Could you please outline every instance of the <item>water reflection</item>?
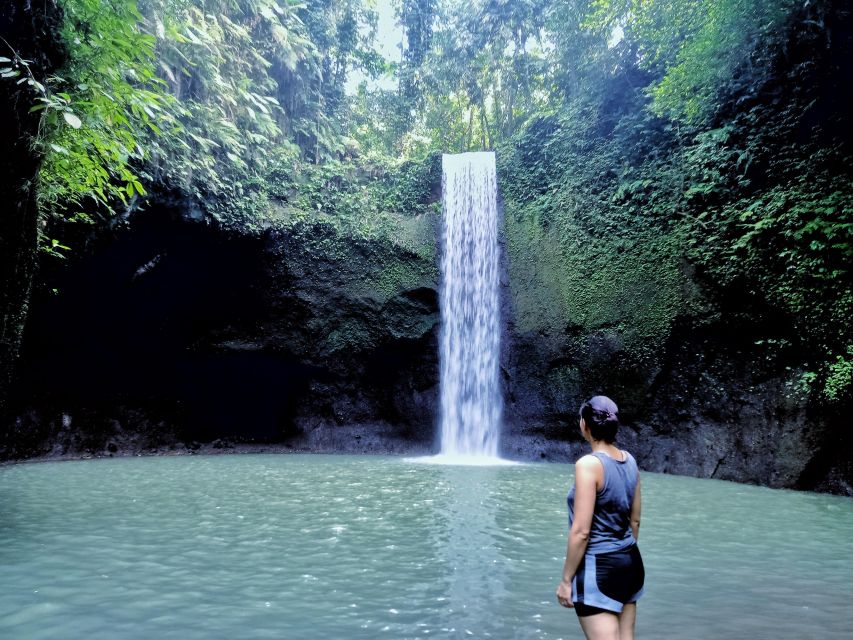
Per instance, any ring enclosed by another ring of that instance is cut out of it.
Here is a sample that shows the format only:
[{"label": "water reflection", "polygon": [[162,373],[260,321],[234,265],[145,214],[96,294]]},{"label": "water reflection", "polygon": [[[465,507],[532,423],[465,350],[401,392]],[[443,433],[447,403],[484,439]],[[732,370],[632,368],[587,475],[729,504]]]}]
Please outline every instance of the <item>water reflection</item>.
[{"label": "water reflection", "polygon": [[444,500],[436,507],[436,516],[440,521],[441,538],[436,545],[438,562],[443,566],[446,584],[446,625],[441,632],[489,637],[493,636],[486,628],[488,611],[495,602],[503,600],[506,594],[507,574],[507,561],[495,536],[498,503],[495,498],[499,468],[473,468],[444,466],[437,468],[444,490]]}]

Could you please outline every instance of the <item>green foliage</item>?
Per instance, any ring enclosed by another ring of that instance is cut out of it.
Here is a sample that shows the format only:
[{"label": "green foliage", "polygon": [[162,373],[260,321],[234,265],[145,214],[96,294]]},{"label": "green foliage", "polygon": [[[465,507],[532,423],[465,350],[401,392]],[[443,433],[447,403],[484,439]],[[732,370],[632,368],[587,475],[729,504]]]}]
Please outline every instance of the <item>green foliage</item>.
[{"label": "green foliage", "polygon": [[[170,112],[172,102],[155,71],[155,40],[142,29],[143,19],[133,0],[64,0],[65,19],[60,37],[69,49],[68,63],[60,74],[46,78],[43,83],[31,79],[37,95],[33,111],[42,111],[41,133],[36,143],[45,155],[44,165],[39,177],[38,196],[40,206],[45,215],[56,216],[69,211],[83,221],[91,221],[91,214],[121,206],[146,193],[139,167],[150,152],[144,144],[148,136],[175,131],[177,124]],[[58,256],[58,249],[68,249],[55,241],[45,241],[42,248]]]},{"label": "green foliage", "polygon": [[[405,2],[403,10],[411,37],[401,76],[401,96],[406,107],[412,102],[419,110],[410,121],[413,135],[432,141],[431,148],[452,151],[493,148],[509,136],[526,117],[545,105],[548,68],[543,49],[543,17],[548,3],[543,0],[479,0],[462,3]],[[425,25],[433,20],[433,27],[428,36],[424,34]]]},{"label": "green foliage", "polygon": [[291,1],[251,0],[242,3],[163,0],[145,0],[144,8],[157,36],[160,68],[178,102],[177,115],[183,134],[153,141],[154,154],[161,160],[151,171],[152,178],[164,189],[176,190],[193,198],[201,208],[225,225],[257,227],[266,206],[265,181],[280,176],[282,166],[297,164],[304,150],[316,159],[343,150],[339,134],[323,106],[330,81],[322,78],[331,56],[349,54],[339,46],[322,49],[313,29],[335,29],[349,18],[330,6],[311,16],[311,24],[306,26],[303,4]]},{"label": "green foliage", "polygon": [[719,106],[718,98],[722,89],[742,89],[760,81],[761,75],[767,72],[768,45],[782,32],[782,26],[794,10],[803,4],[794,0],[720,0],[713,2],[687,2],[683,0],[595,0],[586,24],[591,27],[608,30],[618,28],[623,31],[625,40],[635,48],[642,66],[659,74],[659,80],[648,88],[654,99],[652,107],[656,113],[695,124],[707,119]]},{"label": "green foliage", "polygon": [[[775,325],[790,326],[802,361],[815,376],[811,385],[818,397],[833,401],[853,391],[853,386],[841,391],[846,377],[838,374],[836,357],[844,357],[850,338],[850,320],[853,307],[850,266],[853,255],[853,183],[851,146],[843,135],[845,112],[824,101],[824,92],[834,92],[846,82],[840,61],[847,58],[844,49],[827,48],[820,7],[813,8],[819,15],[798,15],[788,26],[803,48],[785,52],[789,65],[779,68],[769,65],[747,88],[736,78],[720,94],[741,107],[720,127],[707,126],[684,148],[681,157],[686,170],[685,206],[691,221],[685,229],[691,238],[689,256],[721,291],[738,291],[751,302],[776,310]],[[755,45],[770,49],[786,35],[774,33]]]},{"label": "green foliage", "polygon": [[[269,194],[280,189],[270,181],[281,178],[282,166],[299,167],[304,156],[312,162],[342,157],[350,144],[339,121],[347,117],[347,106],[342,99],[347,70],[355,66],[376,67],[376,58],[366,49],[376,14],[360,0],[339,3],[317,0],[304,4],[295,0],[138,0],[61,0],[65,18],[58,36],[68,51],[68,63],[61,73],[49,78],[24,77],[34,92],[34,109],[43,112],[39,144],[45,156],[38,192],[41,210],[54,220],[47,231],[62,232],[58,221],[88,221],[138,207],[149,190],[188,197],[199,210],[228,226],[263,228]],[[3,77],[14,79],[29,69],[25,60],[10,60]],[[61,245],[44,238],[42,249],[57,256]]]},{"label": "green foliage", "polygon": [[[808,370],[803,382],[813,400],[836,403],[851,396],[849,345],[853,298],[850,282],[853,165],[844,106],[836,107],[824,97],[842,91],[850,44],[829,46],[831,13],[821,2],[793,13],[791,3],[736,2],[693,3],[661,2],[597,2],[584,27],[599,50],[588,58],[611,68],[595,81],[586,69],[574,75],[562,70],[566,103],[534,117],[500,150],[501,186],[506,199],[510,278],[520,329],[558,335],[581,325],[580,336],[604,330],[617,338],[630,355],[650,365],[679,315],[714,318],[713,309],[738,302],[737,314],[780,371]],[[623,41],[608,47],[602,40],[617,25],[624,29]],[[689,285],[694,281],[703,286],[705,298]],[[578,26],[577,14],[560,15]],[[565,33],[557,42],[567,47],[571,40]],[[571,99],[578,86],[586,91]]]},{"label": "green foliage", "polygon": [[[737,300],[737,316],[781,371],[799,372],[813,399],[838,403],[851,395],[850,319],[853,312],[850,266],[853,255],[853,149],[849,133],[850,11],[838,3],[761,0],[581,0],[575,3],[540,0],[400,0],[397,7],[406,38],[401,64],[386,63],[372,47],[377,14],[367,0],[138,0],[60,0],[66,16],[59,36],[69,52],[66,68],[52,78],[33,78],[24,59],[1,60],[0,77],[28,85],[43,122],[37,145],[46,155],[39,181],[39,204],[49,217],[88,222],[145,204],[147,194],[181,198],[202,215],[244,232],[286,227],[305,243],[308,253],[326,252],[343,263],[360,260],[372,241],[398,256],[375,257],[368,286],[385,296],[433,277],[440,152],[497,149],[512,289],[521,331],[607,335],[651,369],[679,316],[707,317]],[[365,82],[354,95],[345,95],[347,75],[357,67],[371,77],[393,73],[399,88],[372,89]],[[42,250],[60,256],[67,248],[48,226]]]},{"label": "green foliage", "polygon": [[157,37],[160,68],[178,102],[178,117],[184,133],[152,142],[157,156],[162,159],[151,171],[152,179],[163,189],[177,190],[195,200],[198,206],[226,226],[259,229],[269,225],[270,201],[298,181],[294,173],[321,161],[337,162],[350,144],[339,121],[347,116],[342,95],[347,72],[354,65],[374,66],[375,61],[365,49],[365,30],[375,24],[375,14],[362,2],[344,2],[280,0],[211,1],[143,0]]},{"label": "green foliage", "polygon": [[828,368],[828,375],[824,389],[824,394],[827,400],[834,402],[840,401],[849,394],[851,388],[853,388],[853,345],[848,346],[845,354],[836,356],[835,361],[830,364]]},{"label": "green foliage", "polygon": [[[728,0],[727,2],[697,3],[704,10],[695,33],[678,51],[661,82],[652,89],[655,111],[677,119],[682,118],[692,123],[708,117],[717,107],[715,100],[721,88],[740,90],[761,80],[757,75],[767,71],[762,66],[762,49],[769,44],[793,9],[800,4],[794,0]],[[756,46],[761,41],[761,48]]]},{"label": "green foliage", "polygon": [[400,20],[405,30],[406,44],[403,54],[404,58],[400,73],[400,94],[404,101],[420,106],[419,100],[422,96],[426,88],[423,83],[423,78],[421,73],[424,62],[431,47],[434,30],[434,23],[438,7],[436,0],[401,0],[398,8]]}]

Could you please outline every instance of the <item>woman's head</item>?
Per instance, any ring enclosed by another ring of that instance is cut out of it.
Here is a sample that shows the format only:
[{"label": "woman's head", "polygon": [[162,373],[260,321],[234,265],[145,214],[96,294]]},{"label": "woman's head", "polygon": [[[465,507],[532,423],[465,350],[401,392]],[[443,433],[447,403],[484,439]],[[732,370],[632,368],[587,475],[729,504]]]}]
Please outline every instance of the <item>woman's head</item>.
[{"label": "woman's head", "polygon": [[591,398],[582,404],[579,411],[581,417],[594,440],[614,443],[619,424],[617,405],[608,397],[599,395]]}]

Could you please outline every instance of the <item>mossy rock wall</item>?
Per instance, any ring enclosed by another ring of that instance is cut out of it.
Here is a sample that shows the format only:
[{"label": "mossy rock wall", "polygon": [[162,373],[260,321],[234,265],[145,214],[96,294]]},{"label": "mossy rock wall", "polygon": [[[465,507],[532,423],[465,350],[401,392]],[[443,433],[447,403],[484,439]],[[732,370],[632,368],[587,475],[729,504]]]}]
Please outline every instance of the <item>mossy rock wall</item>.
[{"label": "mossy rock wall", "polygon": [[798,385],[800,371],[783,365],[762,350],[753,317],[708,295],[687,258],[689,240],[680,229],[640,214],[626,215],[625,206],[616,206],[609,186],[591,176],[582,184],[576,177],[546,193],[521,186],[532,169],[506,156],[498,159],[503,174],[499,182],[506,191],[503,216],[506,254],[505,314],[508,322],[503,356],[506,408],[503,446],[508,455],[559,460],[573,460],[587,448],[578,431],[578,406],[593,394],[607,394],[618,402],[624,423],[619,442],[635,453],[644,469],[786,487],[815,488],[845,492],[850,490],[849,464],[845,467],[844,454],[827,454],[822,436],[828,432],[827,416],[816,417]]}]

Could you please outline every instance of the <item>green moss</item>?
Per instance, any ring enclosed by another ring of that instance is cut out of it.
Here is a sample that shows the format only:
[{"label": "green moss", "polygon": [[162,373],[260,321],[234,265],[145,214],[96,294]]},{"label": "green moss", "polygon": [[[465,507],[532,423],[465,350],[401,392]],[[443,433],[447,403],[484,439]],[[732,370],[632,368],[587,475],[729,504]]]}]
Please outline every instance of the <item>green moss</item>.
[{"label": "green moss", "polygon": [[676,316],[684,310],[687,282],[680,269],[680,244],[675,236],[649,233],[636,229],[625,229],[621,236],[602,238],[593,236],[567,218],[544,229],[534,206],[508,207],[505,220],[509,261],[509,279],[518,331],[559,335],[568,331],[585,337],[603,329],[612,334],[630,356],[641,361],[651,361],[668,337]]},{"label": "green moss", "polygon": [[437,287],[438,273],[434,263],[411,257],[407,259],[403,256],[395,256],[385,260],[378,274],[374,273],[375,279],[371,279],[372,290],[380,294],[385,301],[403,291],[423,287]]},{"label": "green moss", "polygon": [[380,305],[404,291],[422,287],[436,288],[438,283],[434,229],[437,218],[433,215],[425,215],[417,218],[404,219],[388,218],[391,223],[383,233],[365,237],[343,230],[328,219],[316,218],[311,222],[295,219],[279,230],[290,239],[283,259],[291,272],[302,278],[321,277],[323,286],[338,289],[349,298],[367,298]]},{"label": "green moss", "polygon": [[320,331],[316,331],[319,327],[311,327],[318,333],[324,336],[320,347],[321,355],[327,355],[341,351],[360,351],[370,347],[374,340],[372,331],[364,322],[354,318],[344,317],[337,319],[329,325],[324,321]]},{"label": "green moss", "polygon": [[[330,161],[320,165],[287,165],[295,171],[285,182],[280,179],[287,167],[270,174],[278,181],[260,189],[266,196],[258,201],[268,207],[264,215],[241,216],[235,211],[228,220],[253,220],[252,225],[234,222],[245,232],[270,229],[290,239],[283,258],[291,272],[301,278],[322,277],[324,286],[340,290],[347,298],[364,298],[381,305],[400,293],[414,288],[438,286],[436,251],[436,230],[441,206],[435,199],[440,180],[440,156],[434,155],[418,161],[399,162],[386,160],[384,165],[364,166],[356,161]],[[337,327],[329,335],[330,348],[339,348],[366,339],[361,329]]]},{"label": "green moss", "polygon": [[573,410],[578,397],[582,396],[584,391],[582,374],[578,368],[567,366],[559,366],[548,372],[545,387],[542,391],[549,397],[551,406],[562,407],[567,410]]},{"label": "green moss", "polygon": [[532,219],[520,218],[508,210],[505,219],[505,233],[507,241],[510,293],[511,293],[517,331],[523,333],[544,331],[549,333],[565,326],[568,312],[565,302],[569,283],[563,281],[567,275],[561,265],[563,258],[563,250],[558,240],[546,232]]}]

